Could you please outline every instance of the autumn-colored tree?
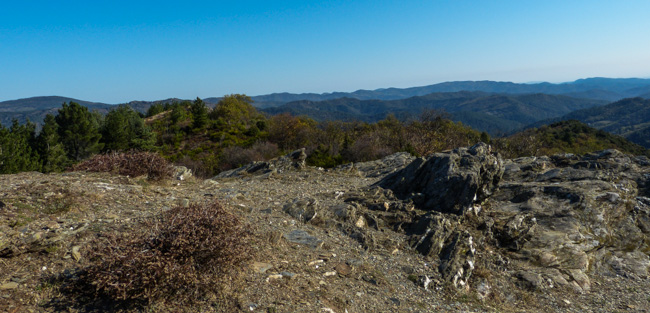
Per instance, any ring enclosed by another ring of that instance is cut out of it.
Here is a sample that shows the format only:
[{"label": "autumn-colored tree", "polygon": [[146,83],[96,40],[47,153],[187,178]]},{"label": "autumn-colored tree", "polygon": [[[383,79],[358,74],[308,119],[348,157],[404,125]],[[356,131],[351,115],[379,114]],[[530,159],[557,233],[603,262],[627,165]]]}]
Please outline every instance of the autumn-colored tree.
[{"label": "autumn-colored tree", "polygon": [[314,120],[304,117],[295,117],[288,113],[282,113],[274,116],[270,118],[269,127],[269,140],[278,145],[279,148],[284,151],[305,147],[311,144],[313,139],[313,135],[316,124]]}]

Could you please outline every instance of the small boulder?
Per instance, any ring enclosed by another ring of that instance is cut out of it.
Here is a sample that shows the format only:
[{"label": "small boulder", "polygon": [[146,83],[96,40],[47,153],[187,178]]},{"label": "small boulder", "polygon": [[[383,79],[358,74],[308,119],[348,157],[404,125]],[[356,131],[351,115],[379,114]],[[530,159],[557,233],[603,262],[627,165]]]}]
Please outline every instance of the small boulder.
[{"label": "small boulder", "polygon": [[313,249],[316,249],[322,246],[323,241],[311,235],[307,232],[302,230],[296,230],[284,235],[285,239],[290,242],[307,246]]},{"label": "small boulder", "polygon": [[283,210],[285,212],[298,220],[306,223],[315,218],[319,213],[320,208],[319,203],[316,199],[294,199],[284,205]]}]

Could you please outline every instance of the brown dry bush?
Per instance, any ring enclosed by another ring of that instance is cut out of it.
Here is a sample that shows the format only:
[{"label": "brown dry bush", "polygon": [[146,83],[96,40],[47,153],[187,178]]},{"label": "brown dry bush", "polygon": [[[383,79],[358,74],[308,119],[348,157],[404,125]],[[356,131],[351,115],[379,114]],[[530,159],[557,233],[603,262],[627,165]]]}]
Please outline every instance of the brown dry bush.
[{"label": "brown dry bush", "polygon": [[188,207],[176,207],[145,223],[147,231],[135,236],[131,234],[119,235],[108,235],[98,239],[87,256],[92,263],[81,272],[77,286],[91,286],[96,297],[131,303],[166,303],[174,305],[196,303],[211,298],[223,298],[224,283],[235,274],[240,264],[248,259],[250,254],[250,231],[240,223],[236,216],[228,212],[218,203],[214,203],[205,206],[193,204]]},{"label": "brown dry bush", "polygon": [[158,154],[151,152],[128,152],[124,153],[116,153],[100,154],[96,155],[91,158],[73,166],[72,170],[77,171],[100,172],[110,172],[122,175],[134,177],[145,175],[151,180],[160,180],[173,177],[173,167],[171,163]]},{"label": "brown dry bush", "polygon": [[269,142],[258,142],[247,148],[236,146],[227,147],[222,151],[221,162],[219,169],[222,171],[227,170],[245,165],[255,161],[262,161],[270,159],[279,155],[279,150],[277,145]]}]

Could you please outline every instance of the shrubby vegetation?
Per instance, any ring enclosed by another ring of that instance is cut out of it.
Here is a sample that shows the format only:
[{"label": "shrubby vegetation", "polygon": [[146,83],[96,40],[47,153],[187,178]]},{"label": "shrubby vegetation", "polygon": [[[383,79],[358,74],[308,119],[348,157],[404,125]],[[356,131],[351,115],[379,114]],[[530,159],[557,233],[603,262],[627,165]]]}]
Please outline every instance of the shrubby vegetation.
[{"label": "shrubby vegetation", "polygon": [[416,155],[426,155],[436,151],[472,144],[481,140],[481,134],[459,123],[452,122],[437,112],[427,112],[418,118],[407,121],[399,120],[391,115],[376,123],[330,121],[319,123],[307,117],[284,113],[267,117],[256,110],[250,98],[244,95],[227,95],[214,108],[208,111],[207,120],[197,124],[195,116],[204,116],[201,99],[168,104],[150,111],[157,114],[149,117],[149,124],[159,136],[157,144],[161,152],[171,160],[191,168],[197,175],[210,176],[224,170],[240,166],[250,162],[268,159],[304,147],[308,155],[307,163],[314,166],[331,167],[348,162],[368,161],[400,151],[408,151]]},{"label": "shrubby vegetation", "polygon": [[93,172],[104,172],[115,173],[126,176],[136,177],[146,175],[148,180],[159,180],[172,178],[174,169],[172,164],[158,154],[150,152],[139,152],[131,151],[126,153],[118,153],[116,152],[96,155],[73,166],[71,170]]},{"label": "shrubby vegetation", "polygon": [[314,166],[331,167],[344,163],[373,160],[400,151],[406,151],[417,156],[425,156],[435,152],[474,144],[479,141],[492,143],[506,158],[566,152],[580,154],[607,148],[616,148],[626,153],[649,154],[644,148],[631,144],[622,138],[598,131],[576,121],[564,122],[522,132],[507,138],[492,140],[488,134],[476,131],[458,122],[452,122],[444,112],[426,111],[417,117],[406,118],[389,115],[376,123],[332,121],[318,122],[310,118],[283,113],[271,116],[260,113],[252,104],[252,99],[244,94],[225,95],[213,109],[200,99],[152,105],[147,111],[146,118],[126,105],[120,105],[103,116],[73,102],[64,104],[56,116],[48,115],[38,135],[34,123],[20,125],[15,121],[9,129],[0,127],[0,173],[13,173],[32,170],[45,172],[60,171],[96,154],[120,151],[151,151],[161,155],[170,161],[191,168],[197,176],[209,177],[219,172],[255,161],[266,160],[304,147],[308,155],[307,163]]},{"label": "shrubby vegetation", "polygon": [[494,144],[504,157],[509,158],[513,158],[523,156],[532,156],[551,155],[561,153],[565,153],[584,154],[595,151],[614,148],[626,153],[637,155],[645,155],[650,156],[650,151],[619,136],[613,135],[605,131],[592,128],[576,120],[569,120],[555,123],[538,128],[529,129],[506,138],[502,138],[494,141]]},{"label": "shrubby vegetation", "polygon": [[209,302],[205,299],[219,299],[220,311],[232,311],[232,297],[227,294],[242,267],[242,263],[250,259],[252,253],[250,241],[253,240],[249,228],[217,202],[204,205],[192,204],[187,207],[176,207],[149,218],[141,220],[142,226],[139,231],[124,233],[104,233],[92,242],[85,257],[91,261],[73,276],[61,275],[50,278],[52,285],[58,285],[62,300],[80,302],[85,305],[101,308],[103,304],[112,310],[129,306],[144,309],[151,304],[161,302],[175,311],[182,309],[184,305]]}]

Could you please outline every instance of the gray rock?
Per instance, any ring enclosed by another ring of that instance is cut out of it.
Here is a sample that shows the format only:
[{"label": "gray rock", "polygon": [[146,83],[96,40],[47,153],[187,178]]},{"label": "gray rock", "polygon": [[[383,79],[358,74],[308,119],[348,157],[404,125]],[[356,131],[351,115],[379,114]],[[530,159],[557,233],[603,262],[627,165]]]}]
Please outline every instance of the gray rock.
[{"label": "gray rock", "polygon": [[426,256],[438,256],[441,252],[448,238],[455,232],[459,225],[460,219],[454,216],[447,216],[440,214],[434,213],[420,217],[416,223],[410,228],[410,232],[414,233],[411,238],[411,245],[422,254]]},{"label": "gray rock", "polygon": [[[345,201],[356,206],[354,210],[339,207],[335,214],[343,220],[350,215],[367,217],[371,211],[375,224],[389,226],[410,236],[409,243],[414,249],[438,264],[442,278],[458,287],[466,287],[471,276],[476,254],[488,255],[493,275],[512,275],[529,289],[565,287],[581,293],[591,290],[591,274],[645,279],[650,273],[650,200],[648,193],[650,182],[650,164],[643,158],[627,156],[615,150],[607,150],[583,156],[565,154],[548,157],[529,157],[503,161],[482,143],[471,148],[465,148],[418,159],[403,169],[386,177],[375,186],[390,189],[392,193],[371,189],[352,196]],[[365,239],[364,232],[351,230],[350,237]],[[406,204],[416,205],[416,210],[408,210]],[[401,200],[393,200],[393,194]]]},{"label": "gray rock", "polygon": [[284,156],[283,156],[267,161],[256,161],[242,167],[222,172],[213,178],[214,179],[255,175],[267,175],[268,178],[270,173],[304,169],[305,165],[305,161],[307,156],[303,147]]},{"label": "gray rock", "polygon": [[473,238],[467,231],[459,231],[453,233],[447,240],[439,255],[440,261],[439,270],[445,280],[452,282],[455,287],[468,287],[467,283],[473,272],[475,262],[474,258],[476,250]]},{"label": "gray rock", "polygon": [[[648,274],[648,254],[641,251],[650,251],[648,233],[650,229],[650,219],[646,205],[638,200],[638,182],[643,182],[643,177],[650,169],[635,162],[627,156],[615,150],[606,150],[582,157],[561,155],[551,157],[552,162],[542,168],[529,166],[532,162],[530,158],[507,161],[507,169],[500,187],[484,204],[490,208],[490,219],[494,222],[489,231],[498,245],[527,257],[528,272],[538,275],[548,268],[556,268],[558,272],[542,274],[552,285],[569,286],[579,293],[590,290],[589,272],[611,275],[642,277]],[[534,288],[542,286],[537,276],[533,279],[528,275],[518,274],[518,278]]]},{"label": "gray rock", "polygon": [[[361,175],[368,177],[380,177],[400,170],[415,160],[415,157],[406,152],[399,152],[385,157],[379,160],[365,162],[355,163],[353,167],[358,170]],[[340,170],[348,169],[346,166],[341,166]]]},{"label": "gray rock", "polygon": [[5,290],[16,289],[19,285],[18,283],[14,282],[7,282],[9,283],[5,283],[1,285],[0,286],[0,290]]},{"label": "gray rock", "polygon": [[284,235],[285,239],[290,242],[307,246],[313,249],[321,248],[323,241],[315,237],[310,235],[310,234],[303,230],[296,230]]},{"label": "gray rock", "polygon": [[75,261],[79,261],[81,258],[81,253],[79,251],[81,247],[79,246],[73,246],[71,250],[71,254],[72,256]]},{"label": "gray rock", "polygon": [[320,209],[318,200],[309,198],[311,199],[295,199],[287,203],[283,207],[283,211],[300,221],[304,222],[308,222],[316,217],[319,213]]},{"label": "gray rock", "polygon": [[289,279],[289,280],[294,278],[298,275],[297,274],[290,272],[284,271],[279,274],[285,279]]},{"label": "gray rock", "polygon": [[465,213],[474,203],[480,203],[494,192],[504,172],[504,165],[500,156],[491,152],[490,146],[483,143],[467,148],[460,148],[446,153],[436,153],[427,158],[421,158],[417,159],[403,169],[382,179],[377,185],[392,190],[399,199],[411,199],[420,209],[460,215]]},{"label": "gray rock", "polygon": [[192,177],[192,171],[186,167],[184,166],[174,166],[174,176],[177,180],[181,180],[182,181]]},{"label": "gray rock", "polygon": [[534,290],[539,290],[544,288],[543,279],[540,274],[529,271],[518,271],[514,276],[520,279],[524,286],[526,288]]}]

